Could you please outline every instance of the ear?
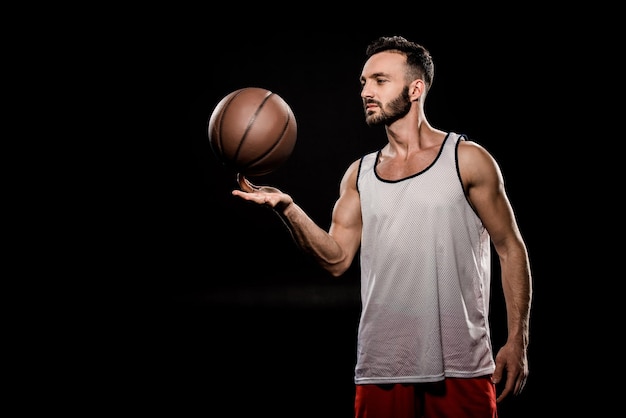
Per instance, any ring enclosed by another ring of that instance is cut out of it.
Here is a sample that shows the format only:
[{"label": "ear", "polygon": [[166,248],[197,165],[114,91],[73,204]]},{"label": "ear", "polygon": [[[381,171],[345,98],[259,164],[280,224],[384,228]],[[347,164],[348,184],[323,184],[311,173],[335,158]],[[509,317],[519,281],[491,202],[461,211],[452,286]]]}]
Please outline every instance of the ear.
[{"label": "ear", "polygon": [[425,89],[425,85],[424,81],[420,79],[415,79],[410,85],[409,89],[409,93],[411,100],[418,100],[422,95]]}]

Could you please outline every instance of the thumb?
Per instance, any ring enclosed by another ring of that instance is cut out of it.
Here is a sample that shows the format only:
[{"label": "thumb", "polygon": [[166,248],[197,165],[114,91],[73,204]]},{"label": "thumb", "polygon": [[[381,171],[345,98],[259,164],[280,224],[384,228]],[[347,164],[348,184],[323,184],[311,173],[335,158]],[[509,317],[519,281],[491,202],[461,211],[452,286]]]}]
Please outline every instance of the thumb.
[{"label": "thumb", "polygon": [[500,382],[502,378],[502,368],[497,366],[491,377],[491,379],[492,383],[496,384],[500,383]]}]

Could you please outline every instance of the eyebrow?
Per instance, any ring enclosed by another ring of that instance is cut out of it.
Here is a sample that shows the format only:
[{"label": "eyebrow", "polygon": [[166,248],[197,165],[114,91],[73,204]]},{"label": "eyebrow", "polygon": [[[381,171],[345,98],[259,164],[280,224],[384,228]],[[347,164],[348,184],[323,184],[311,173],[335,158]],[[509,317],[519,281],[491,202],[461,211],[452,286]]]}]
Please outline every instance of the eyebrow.
[{"label": "eyebrow", "polygon": [[[376,72],[378,73],[374,73],[367,78],[371,78],[386,77],[388,78],[391,77],[388,73],[382,72]],[[367,77],[365,77],[361,76],[359,80],[362,81]]]}]

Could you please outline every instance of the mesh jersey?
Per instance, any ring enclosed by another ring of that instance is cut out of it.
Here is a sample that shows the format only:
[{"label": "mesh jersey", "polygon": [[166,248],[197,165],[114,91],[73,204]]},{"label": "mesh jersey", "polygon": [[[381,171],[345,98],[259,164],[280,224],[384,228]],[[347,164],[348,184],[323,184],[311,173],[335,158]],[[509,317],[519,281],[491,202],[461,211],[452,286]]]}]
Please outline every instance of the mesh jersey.
[{"label": "mesh jersey", "polygon": [[435,161],[423,171],[396,181],[390,181],[379,178],[374,168],[380,151],[364,155],[360,164],[357,185],[360,194],[363,225],[360,261],[362,310],[358,329],[355,383],[365,384],[433,382],[448,377],[475,377],[492,373],[494,365],[488,318],[490,290],[490,238],[482,223],[467,201],[460,178],[457,161],[457,145],[465,137],[452,132],[447,135]]}]

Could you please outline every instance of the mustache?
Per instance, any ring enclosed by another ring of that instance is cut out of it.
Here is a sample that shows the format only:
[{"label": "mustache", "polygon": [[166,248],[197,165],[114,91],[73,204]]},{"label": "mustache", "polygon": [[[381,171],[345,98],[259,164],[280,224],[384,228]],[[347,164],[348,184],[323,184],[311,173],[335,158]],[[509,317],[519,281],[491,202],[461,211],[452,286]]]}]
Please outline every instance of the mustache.
[{"label": "mustache", "polygon": [[382,103],[373,99],[364,99],[363,102],[363,106],[365,107],[369,104],[376,104],[377,106],[382,108]]}]

